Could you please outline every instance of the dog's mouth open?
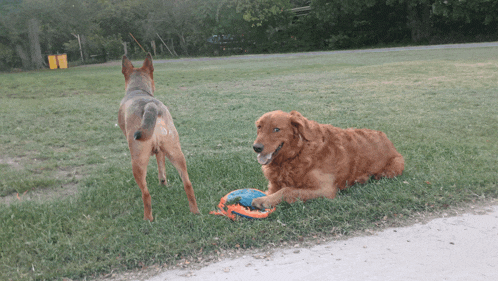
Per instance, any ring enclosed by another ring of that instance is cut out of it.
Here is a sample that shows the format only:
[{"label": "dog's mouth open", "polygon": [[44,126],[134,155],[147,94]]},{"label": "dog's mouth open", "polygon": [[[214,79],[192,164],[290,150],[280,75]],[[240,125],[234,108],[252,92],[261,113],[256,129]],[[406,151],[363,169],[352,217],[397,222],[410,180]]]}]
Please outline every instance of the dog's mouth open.
[{"label": "dog's mouth open", "polygon": [[257,156],[258,161],[261,165],[265,165],[269,164],[278,153],[282,147],[284,143],[282,142],[277,148],[276,150],[268,154],[259,153]]}]

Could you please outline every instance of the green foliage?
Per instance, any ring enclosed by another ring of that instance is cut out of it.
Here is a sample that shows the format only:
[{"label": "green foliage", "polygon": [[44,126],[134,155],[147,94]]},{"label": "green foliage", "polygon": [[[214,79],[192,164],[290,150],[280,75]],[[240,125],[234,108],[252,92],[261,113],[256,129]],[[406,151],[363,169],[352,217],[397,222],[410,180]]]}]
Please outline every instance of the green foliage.
[{"label": "green foliage", "polygon": [[331,0],[315,0],[311,2],[315,10],[315,12],[319,18],[333,24],[337,24],[341,17],[345,17],[347,16],[351,17],[355,15],[359,15],[363,10],[371,8],[378,4],[379,0],[369,0],[365,1],[359,0],[335,1]]},{"label": "green foliage", "polygon": [[486,0],[466,1],[455,1],[457,0],[447,1],[439,0],[434,2],[434,14],[442,16],[453,22],[457,22],[461,20],[465,21],[467,23],[479,22],[488,25],[498,20],[498,2]]},{"label": "green foliage", "polygon": [[64,48],[64,53],[67,53],[70,59],[73,58],[72,60],[79,55],[80,51],[80,49],[78,39],[73,39],[63,44]]},{"label": "green foliage", "polygon": [[319,19],[332,25],[334,30],[328,39],[329,44],[334,48],[349,48],[367,46],[379,44],[404,42],[427,43],[459,42],[468,41],[496,40],[496,30],[488,26],[492,24],[496,25],[498,8],[496,1],[441,1],[419,0],[392,0],[386,1],[376,0],[364,1],[350,0],[346,1],[314,0],[312,4],[314,11]]},{"label": "green foliage", "polygon": [[274,17],[280,14],[291,7],[290,0],[243,0],[241,1],[236,1],[236,8],[237,12],[242,13],[245,20],[256,26],[262,26],[265,22]]},{"label": "green foliage", "polygon": [[389,5],[384,1],[371,0],[369,1],[336,1],[318,0],[312,2],[316,15],[320,21],[325,21],[329,24],[328,33],[324,33],[324,38],[327,42],[328,47],[333,49],[356,48],[364,46],[381,45],[387,43],[398,43],[410,41],[410,30],[407,24],[406,20],[408,16],[406,7],[402,5]]},{"label": "green foliage", "polygon": [[123,54],[123,47],[122,42],[123,42],[120,35],[115,35],[105,38],[103,45],[109,59],[119,59]]},{"label": "green foliage", "polygon": [[19,60],[14,51],[10,48],[5,45],[0,43],[0,71],[5,70],[9,70],[10,67],[15,66],[19,64]]}]

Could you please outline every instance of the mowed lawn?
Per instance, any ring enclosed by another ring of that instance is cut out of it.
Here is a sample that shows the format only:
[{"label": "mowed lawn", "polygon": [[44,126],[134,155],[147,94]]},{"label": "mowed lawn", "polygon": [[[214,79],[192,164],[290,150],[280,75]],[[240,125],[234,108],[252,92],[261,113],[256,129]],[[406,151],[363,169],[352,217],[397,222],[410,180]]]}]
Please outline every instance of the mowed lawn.
[{"label": "mowed lawn", "polygon": [[[175,169],[167,162],[169,187],[159,186],[155,158],[151,158],[147,179],[152,198],[154,222],[144,221],[141,194],[133,178],[127,144],[117,124],[117,111],[125,90],[120,64],[78,67],[60,70],[0,74],[0,280],[90,279],[107,273],[146,267],[209,261],[228,249],[239,250],[264,247],[299,241],[347,236],[357,231],[396,224],[423,214],[440,212],[446,209],[498,196],[498,47],[478,48],[387,52],[383,53],[346,53],[276,56],[266,58],[246,56],[209,60],[178,60],[155,64],[156,97],[166,104],[174,117],[201,213],[197,216],[190,213],[181,181]],[[284,203],[266,220],[243,219],[233,222],[226,218],[209,214],[227,192],[242,188],[266,189],[266,182],[251,146],[256,134],[254,121],[264,113],[275,109],[300,111],[307,118],[339,127],[369,128],[384,131],[405,158],[405,170],[402,176],[354,186],[339,193],[335,200],[319,199],[291,204]]]}]

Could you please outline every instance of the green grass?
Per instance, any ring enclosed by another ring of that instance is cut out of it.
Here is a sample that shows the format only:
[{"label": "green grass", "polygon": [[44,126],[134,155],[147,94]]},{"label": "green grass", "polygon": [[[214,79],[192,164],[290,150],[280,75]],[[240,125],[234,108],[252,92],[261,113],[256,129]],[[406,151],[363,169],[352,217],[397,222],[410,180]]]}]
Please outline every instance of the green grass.
[{"label": "green grass", "polygon": [[[140,192],[133,178],[127,144],[117,124],[117,112],[124,88],[124,80],[119,66],[96,66],[72,68],[65,70],[0,74],[0,196],[5,198],[19,192],[20,200],[0,204],[0,280],[82,279],[113,271],[131,269],[154,264],[172,264],[184,257],[215,254],[218,249],[252,248],[318,235],[345,234],[371,227],[386,217],[390,219],[399,214],[408,219],[420,212],[435,212],[485,197],[498,197],[498,48],[459,49],[322,55],[199,61],[174,61],[155,65],[156,97],[165,102],[174,117],[201,213],[199,217],[190,214],[180,177],[168,162],[167,170],[170,188],[158,185],[156,163],[151,158],[147,180],[151,191],[154,223],[143,221],[143,208]],[[251,149],[255,134],[254,121],[264,113],[276,109],[297,110],[310,119],[340,127],[366,127],[384,131],[405,158],[405,171],[402,176],[355,186],[339,193],[335,200],[317,199],[305,203],[281,204],[268,219],[259,221],[243,220],[233,222],[225,218],[208,214],[227,192],[241,188],[266,189],[266,181]],[[65,197],[49,196],[77,183],[79,194]],[[49,194],[42,200],[23,200],[24,196],[35,192]]]}]

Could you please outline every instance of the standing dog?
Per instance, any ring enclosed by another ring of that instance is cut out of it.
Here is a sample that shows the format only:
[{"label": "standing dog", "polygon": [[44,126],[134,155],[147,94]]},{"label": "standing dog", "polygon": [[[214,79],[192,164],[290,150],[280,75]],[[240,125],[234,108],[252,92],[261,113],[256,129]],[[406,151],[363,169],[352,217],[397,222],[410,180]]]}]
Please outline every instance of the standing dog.
[{"label": "standing dog", "polygon": [[265,114],[256,121],[257,131],[257,137],[253,145],[253,149],[258,155],[258,161],[262,166],[263,173],[269,182],[267,196],[257,198],[252,201],[253,206],[262,209],[269,208],[278,204],[283,200],[292,203],[299,199],[304,201],[319,197],[334,198],[338,190],[357,183],[365,183],[372,175],[376,179],[383,177],[391,178],[402,174],[404,167],[404,159],[396,150],[392,143],[383,132],[366,129],[343,129],[309,120],[296,111],[288,113],[281,111],[274,111]]},{"label": "standing dog", "polygon": [[142,192],[142,197],[144,205],[144,219],[152,221],[151,199],[146,182],[147,166],[151,155],[156,154],[160,184],[166,185],[165,157],[167,157],[180,174],[188,200],[190,211],[195,214],[199,213],[193,189],[187,171],[186,162],[180,146],[179,137],[167,107],[153,96],[155,88],[153,77],[153,70],[152,59],[149,52],[146,57],[141,68],[135,68],[127,57],[123,55],[122,64],[122,72],[125,78],[125,96],[121,102],[118,115],[118,123],[128,142],[130,152],[134,178]]}]

